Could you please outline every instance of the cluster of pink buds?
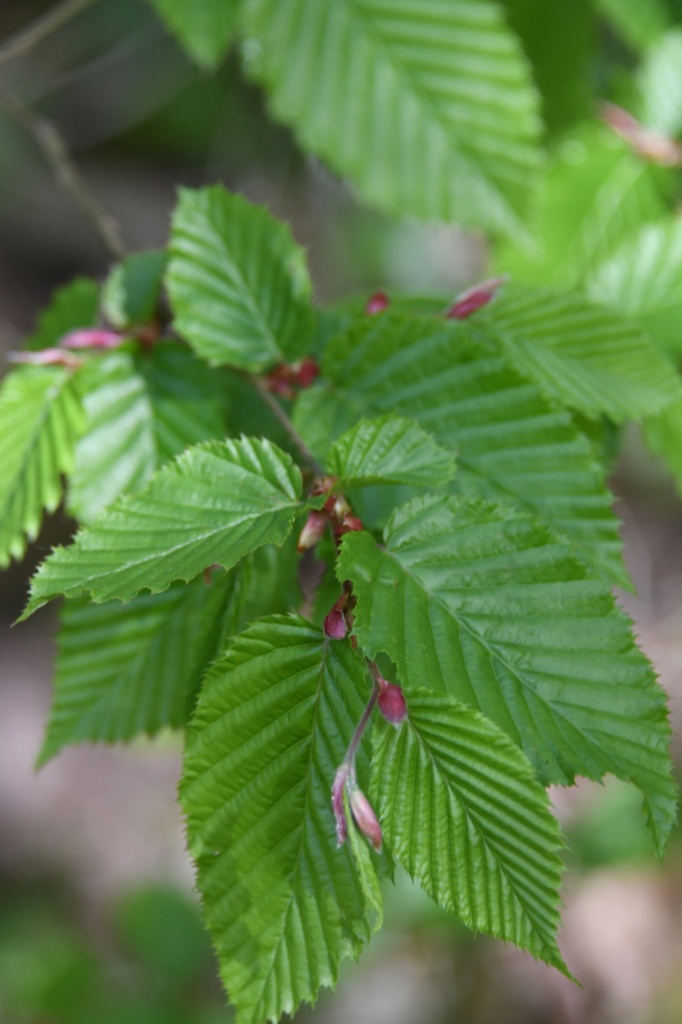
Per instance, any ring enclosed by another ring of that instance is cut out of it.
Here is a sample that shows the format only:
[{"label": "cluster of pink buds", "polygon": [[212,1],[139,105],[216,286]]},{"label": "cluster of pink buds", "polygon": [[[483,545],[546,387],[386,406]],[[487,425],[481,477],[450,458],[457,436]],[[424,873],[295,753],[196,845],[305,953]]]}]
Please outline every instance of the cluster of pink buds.
[{"label": "cluster of pink buds", "polygon": [[291,364],[280,364],[271,371],[265,378],[265,385],[269,391],[282,397],[289,399],[295,398],[297,390],[308,388],[317,378],[320,372],[318,363],[313,359],[308,357]]},{"label": "cluster of pink buds", "polygon": [[381,851],[382,841],[382,830],[376,815],[367,798],[357,785],[354,765],[345,762],[337,769],[332,788],[332,806],[336,824],[337,841],[340,847],[348,838],[348,825],[345,808],[344,793],[348,795],[348,801],[353,818],[358,828],[369,840],[377,851]]},{"label": "cluster of pink buds", "polygon": [[336,482],[334,477],[320,477],[315,482],[311,492],[312,496],[327,495],[323,508],[310,512],[299,538],[297,546],[299,553],[314,547],[321,539],[328,524],[331,529],[333,536],[337,539],[349,532],[359,531],[364,528],[361,520],[353,512],[344,496],[334,493],[333,489]]},{"label": "cluster of pink buds", "polygon": [[507,276],[500,276],[477,284],[459,295],[453,304],[445,313],[446,319],[466,319],[478,310],[491,302],[499,289],[507,280]]}]

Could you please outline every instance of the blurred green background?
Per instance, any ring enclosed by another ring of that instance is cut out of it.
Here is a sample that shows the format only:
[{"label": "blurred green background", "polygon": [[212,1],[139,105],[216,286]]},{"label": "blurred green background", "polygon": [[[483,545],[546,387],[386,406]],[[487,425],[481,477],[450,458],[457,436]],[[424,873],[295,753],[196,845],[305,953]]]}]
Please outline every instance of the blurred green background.
[{"label": "blurred green background", "polygon": [[[10,633],[9,626],[24,603],[28,574],[53,543],[68,536],[69,524],[59,513],[50,518],[24,564],[4,575],[0,597],[0,1024],[211,1024],[229,1021],[209,944],[201,926],[175,798],[180,746],[177,736],[122,749],[82,748],[67,751],[35,776],[33,766],[49,701],[53,618],[49,610]],[[242,78],[238,52],[213,74],[200,73],[180,51],[144,0],[98,0],[27,55],[2,63],[2,43],[50,6],[30,0],[3,0],[0,6],[0,84],[59,125],[83,174],[106,208],[118,219],[128,248],[163,246],[176,187],[220,181],[288,220],[298,241],[307,247],[318,300],[383,290],[451,296],[486,274],[489,255],[484,239],[451,227],[396,223],[361,206],[350,189],[297,147],[289,131],[270,122],[261,93]],[[676,835],[662,867],[652,857],[634,789],[610,782],[552,793],[568,841],[563,952],[583,989],[508,947],[472,936],[430,905],[402,876],[387,896],[387,923],[359,966],[347,965],[336,995],[323,994],[315,1010],[301,1010],[299,1021],[502,1024],[682,1024],[682,844]],[[18,347],[54,288],[77,274],[105,276],[110,263],[89,223],[61,190],[31,140],[0,111],[0,351]],[[627,102],[641,39],[627,38],[627,9],[638,1],[506,0],[510,22],[520,33],[543,95],[549,146],[593,114],[597,97]],[[682,536],[679,500],[634,433],[623,439],[615,475],[629,563],[639,595],[621,597],[671,697],[673,723],[679,736],[682,683]],[[626,29],[616,33],[597,8],[619,7]],[[680,20],[682,0],[668,0],[660,9]]]}]

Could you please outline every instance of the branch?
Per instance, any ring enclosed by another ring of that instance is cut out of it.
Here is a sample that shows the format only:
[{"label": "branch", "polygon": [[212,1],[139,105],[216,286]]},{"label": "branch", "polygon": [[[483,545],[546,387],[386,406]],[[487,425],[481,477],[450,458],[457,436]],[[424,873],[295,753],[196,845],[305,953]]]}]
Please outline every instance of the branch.
[{"label": "branch", "polygon": [[41,18],[35,20],[29,27],[10,38],[7,43],[0,47],[0,65],[6,62],[26,54],[35,46],[92,3],[94,0],[66,0],[61,4],[57,5]]},{"label": "branch", "polygon": [[289,417],[272,393],[268,389],[263,380],[254,376],[249,376],[250,381],[263,401],[277,419],[305,461],[316,476],[324,476],[325,471],[298,433]]},{"label": "branch", "polygon": [[41,152],[53,171],[57,181],[84,213],[110,255],[119,261],[126,256],[126,250],[121,237],[118,223],[103,207],[81,175],[72,159],[65,141],[54,124],[31,110],[0,86],[0,107],[27,132]]}]

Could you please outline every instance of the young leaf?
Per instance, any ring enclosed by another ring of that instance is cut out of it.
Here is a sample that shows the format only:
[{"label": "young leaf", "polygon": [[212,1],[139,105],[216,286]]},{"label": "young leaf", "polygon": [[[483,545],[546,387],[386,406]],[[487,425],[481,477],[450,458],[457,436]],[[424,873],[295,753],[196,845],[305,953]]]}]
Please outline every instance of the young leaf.
[{"label": "young leaf", "polygon": [[[367,901],[348,844],[338,849],[330,797],[335,770],[341,763],[369,693],[369,678],[363,663],[346,642],[325,640],[323,633],[298,617],[264,619],[231,642],[223,658],[208,672],[188,738],[181,797],[187,818],[189,850],[197,862],[197,882],[230,1000],[236,1005],[238,1024],[259,1024],[293,1012],[302,1001],[313,1002],[320,987],[335,984],[342,958],[358,955],[370,934]],[[367,758],[360,750],[358,768],[361,778],[367,776]]]},{"label": "young leaf", "polygon": [[76,278],[65,286],[55,290],[47,308],[39,315],[35,332],[26,339],[26,348],[34,350],[56,346],[63,337],[72,330],[80,328],[93,326],[97,323],[100,297],[100,288],[97,282],[90,278]]},{"label": "young leaf", "polygon": [[195,61],[204,68],[215,68],[227,51],[233,32],[241,0],[159,0],[149,0],[162,20],[184,48]]},{"label": "young leaf", "polygon": [[665,697],[645,656],[635,647],[626,616],[618,610],[608,586],[592,577],[566,546],[531,518],[512,508],[465,499],[418,498],[397,510],[385,532],[383,548],[365,531],[344,537],[337,573],[339,580],[351,579],[356,597],[354,633],[370,658],[384,651],[394,662],[406,687],[429,685],[477,708],[504,729],[524,751],[544,783],[571,784],[576,774],[599,780],[607,771],[640,787],[657,851],[661,851],[675,818],[675,788],[670,777],[669,736]]},{"label": "young leaf", "polygon": [[645,328],[658,346],[671,355],[678,356],[682,351],[682,228],[676,219],[663,223],[646,226],[637,236],[615,252],[610,259],[596,269],[587,282],[587,292],[594,301],[609,307],[632,319]]},{"label": "young leaf", "polygon": [[245,199],[216,186],[195,191],[183,189],[173,216],[167,281],[177,332],[188,339],[198,355],[215,365],[224,364],[255,372],[279,361],[290,362],[307,353],[312,331],[312,311],[310,305],[310,285],[303,251],[295,244],[287,227],[272,218],[265,208],[251,205]]},{"label": "young leaf", "polygon": [[305,147],[322,156],[341,173],[349,176],[366,200],[398,215],[451,221],[526,234],[524,219],[535,182],[539,122],[536,97],[518,42],[505,25],[499,6],[487,0],[434,0],[416,6],[399,0],[326,0],[288,0],[250,0],[244,5],[243,24],[248,37],[244,51],[250,71],[267,85],[274,114],[293,125]]},{"label": "young leaf", "polygon": [[408,484],[427,487],[437,487],[450,481],[456,472],[453,455],[442,447],[422,428],[406,419],[391,414],[374,419],[363,419],[335,442],[329,451],[326,462],[329,472],[338,478],[339,491],[375,484]]},{"label": "young leaf", "polygon": [[480,318],[499,339],[512,365],[535,381],[554,398],[592,418],[602,414],[618,422],[656,412],[676,397],[682,398],[682,390],[671,365],[637,327],[575,295],[538,290],[506,290],[490,308],[481,311]]},{"label": "young leaf", "polygon": [[300,472],[288,455],[266,440],[243,438],[237,441],[209,442],[191,448],[157,473],[141,496],[124,496],[90,526],[80,531],[70,547],[56,549],[42,565],[32,580],[31,597],[23,618],[60,593],[70,597],[89,592],[94,601],[127,600],[146,588],[153,593],[163,591],[176,579],[190,580],[205,568],[217,563],[228,570],[249,552],[267,543],[282,544],[290,531],[294,515],[299,508],[302,485]]},{"label": "young leaf", "polygon": [[89,741],[121,742],[141,733],[153,735],[165,727],[179,728],[186,725],[198,686],[207,666],[219,654],[226,631],[232,633],[233,608],[239,606],[238,593],[241,586],[240,569],[207,581],[200,577],[189,584],[175,584],[161,594],[140,595],[123,608],[117,601],[96,605],[79,598],[64,604],[61,617],[53,701],[46,737],[37,764],[45,764],[66,745]]},{"label": "young leaf", "polygon": [[0,395],[0,567],[7,566],[12,558],[20,558],[25,552],[27,540],[36,539],[42,520],[43,510],[52,511],[59,505],[62,493],[62,474],[70,471],[73,463],[74,444],[85,424],[81,404],[71,371],[58,367],[36,367],[26,366],[13,371],[5,378]]},{"label": "young leaf", "polygon": [[640,94],[640,103],[638,111],[641,120],[646,127],[667,136],[677,136],[682,129],[682,84],[680,80],[679,69],[682,58],[682,30],[675,28],[668,32],[647,52],[637,77]]},{"label": "young leaf", "polygon": [[479,713],[446,695],[415,689],[408,692],[408,717],[398,729],[379,719],[374,730],[371,795],[381,819],[385,843],[405,869],[440,906],[456,913],[468,927],[510,941],[567,973],[556,943],[561,862],[558,855],[561,845],[558,825],[552,814],[548,798],[524,755],[501,730]]},{"label": "young leaf", "polygon": [[102,299],[103,311],[110,322],[115,326],[122,329],[148,324],[154,317],[157,308],[167,256],[164,250],[149,250],[131,255],[112,269],[103,288]]},{"label": "young leaf", "polygon": [[164,343],[137,355],[122,351],[91,361],[83,375],[84,405],[87,421],[85,429],[76,447],[74,469],[68,487],[68,506],[81,522],[89,522],[120,495],[140,491],[159,467],[190,445],[224,435],[224,429],[219,386],[208,367],[184,347],[174,343]]},{"label": "young leaf", "polygon": [[617,520],[610,507],[612,500],[586,437],[579,433],[569,415],[551,405],[533,384],[512,371],[491,339],[484,339],[471,320],[446,325],[433,319],[387,315],[365,319],[346,335],[332,340],[322,365],[326,382],[302,393],[295,406],[294,417],[297,428],[317,456],[323,460],[331,440],[356,423],[359,418],[394,411],[415,420],[457,454],[457,489],[486,497],[512,499],[536,513],[558,531],[567,536],[589,562],[615,582],[628,587],[628,577],[621,560]]}]

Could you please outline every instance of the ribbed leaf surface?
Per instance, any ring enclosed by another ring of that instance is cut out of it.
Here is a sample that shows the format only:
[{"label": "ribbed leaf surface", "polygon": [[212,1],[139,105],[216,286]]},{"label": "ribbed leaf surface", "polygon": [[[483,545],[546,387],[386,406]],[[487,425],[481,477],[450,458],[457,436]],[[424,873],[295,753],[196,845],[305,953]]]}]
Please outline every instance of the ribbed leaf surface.
[{"label": "ribbed leaf surface", "polygon": [[53,511],[59,503],[62,493],[61,475],[71,470],[76,439],[83,428],[84,417],[72,373],[62,368],[26,366],[13,371],[5,378],[0,395],[0,567],[7,566],[12,558],[22,558],[28,540],[34,540],[40,528],[44,510]]},{"label": "ribbed leaf surface", "polygon": [[450,326],[432,320],[384,316],[366,320],[353,331],[330,342],[323,367],[328,386],[318,386],[302,394],[295,409],[295,422],[307,441],[322,459],[330,441],[362,417],[394,411],[416,420],[457,453],[457,488],[487,497],[510,498],[538,514],[555,529],[566,535],[587,559],[618,582],[629,585],[621,560],[617,521],[610,508],[611,500],[586,439],[578,432],[567,413],[553,408],[532,383],[514,374],[496,347],[481,340],[475,326],[466,321]]},{"label": "ribbed leaf surface", "polygon": [[[189,735],[181,795],[187,818],[189,848],[198,865],[197,882],[230,1000],[236,1005],[238,1024],[259,1024],[293,1012],[302,1001],[313,1002],[320,987],[334,985],[342,958],[357,955],[369,937],[365,896],[348,844],[338,849],[330,801],[334,771],[342,761],[369,692],[369,678],[362,661],[346,642],[326,641],[322,633],[298,617],[274,617],[255,624],[230,644],[224,656],[208,673]],[[361,753],[359,765],[361,779],[367,775],[367,758]]]},{"label": "ribbed leaf surface", "polygon": [[659,851],[675,819],[675,798],[667,747],[669,736],[665,698],[646,659],[634,644],[626,616],[618,610],[607,585],[590,577],[567,547],[529,517],[508,507],[460,499],[418,498],[397,510],[385,533],[385,548],[378,545],[366,531],[345,537],[337,572],[339,580],[351,579],[357,599],[354,630],[364,650],[373,657],[384,650],[395,663],[403,683],[412,687],[426,685],[447,691],[492,719],[523,749],[543,782],[572,783],[575,773],[599,780],[607,772],[635,783],[644,794],[648,820]]},{"label": "ribbed leaf surface", "polygon": [[596,270],[587,283],[587,291],[592,299],[621,312],[641,324],[660,348],[674,356],[682,353],[682,228],[676,219],[665,223],[646,226],[636,238],[618,250],[612,257]]},{"label": "ribbed leaf surface", "polygon": [[538,194],[537,240],[533,248],[506,243],[500,249],[496,264],[500,270],[511,271],[517,281],[569,289],[578,286],[585,277],[640,231],[644,223],[666,216],[666,207],[659,179],[660,169],[654,168],[636,155],[606,127],[591,127],[557,147]]},{"label": "ribbed leaf surface", "polygon": [[68,744],[103,741],[110,742],[127,740],[141,733],[153,735],[165,727],[179,728],[186,724],[199,683],[209,663],[218,655],[226,628],[231,632],[231,607],[238,599],[239,580],[232,574],[217,576],[206,582],[202,577],[187,585],[177,583],[161,594],[139,596],[123,607],[117,601],[95,606],[80,599],[65,602],[61,617],[53,701],[48,728],[38,764],[44,764]]},{"label": "ribbed leaf surface", "polygon": [[79,531],[71,547],[57,548],[41,566],[32,583],[31,598],[24,617],[55,596],[90,593],[96,603],[113,599],[128,600],[144,589],[160,593],[178,578],[188,581],[213,563],[229,568],[249,552],[267,543],[282,544],[290,531],[293,517],[300,505],[301,475],[289,456],[268,441],[243,438],[238,441],[210,442],[189,449],[173,463],[160,470],[142,495],[121,498],[90,527]]},{"label": "ribbed leaf surface", "polygon": [[312,333],[312,312],[310,306],[310,285],[303,252],[294,242],[286,225],[273,219],[265,208],[255,206],[217,186],[198,190],[182,190],[173,216],[167,282],[175,317],[174,329],[186,338],[200,356],[215,365],[226,364],[254,372],[279,361],[292,361],[306,353]]},{"label": "ribbed leaf surface", "polygon": [[418,486],[435,487],[449,482],[455,475],[454,457],[418,425],[398,416],[388,415],[370,420],[364,419],[348,431],[333,444],[327,456],[327,468],[339,479],[338,490],[343,490],[374,484],[409,484]]},{"label": "ribbed leaf surface", "polygon": [[254,39],[245,51],[252,72],[268,86],[273,112],[293,125],[306,148],[317,153],[353,182],[367,200],[398,215],[460,222],[525,233],[523,219],[536,175],[538,125],[536,98],[518,42],[505,25],[498,5],[487,0],[422,0],[418,5],[404,0],[246,0],[243,18],[245,29]]},{"label": "ribbed leaf surface", "polygon": [[76,447],[74,471],[69,481],[68,500],[70,510],[83,522],[89,522],[120,495],[140,491],[163,464],[189,446],[224,434],[219,388],[208,367],[181,345],[170,343],[157,346],[136,356],[126,352],[119,352],[95,361],[87,368],[84,383],[84,405],[87,421],[85,430]]},{"label": "ribbed leaf surface", "polygon": [[405,869],[439,905],[457,914],[470,928],[510,941],[566,972],[556,941],[561,863],[558,854],[561,845],[558,826],[550,810],[549,799],[522,753],[500,729],[474,710],[444,695],[418,689],[408,692],[408,717],[398,730],[381,720],[375,726],[372,766],[372,796],[383,826],[385,843]]},{"label": "ribbed leaf surface", "polygon": [[240,0],[158,0],[151,0],[152,6],[182,46],[198,64],[209,69],[215,67],[227,51],[230,42],[238,11]]},{"label": "ribbed leaf surface", "polygon": [[618,422],[656,412],[675,397],[682,397],[679,383],[671,365],[637,327],[575,295],[566,295],[540,290],[515,290],[505,292],[481,318],[501,341],[511,363],[559,401],[591,417],[603,414]]},{"label": "ribbed leaf surface", "polygon": [[71,330],[95,325],[97,321],[100,293],[100,288],[97,282],[88,278],[76,278],[68,284],[55,290],[48,305],[38,317],[36,329],[25,342],[28,349],[41,349],[58,345],[61,338]]}]

